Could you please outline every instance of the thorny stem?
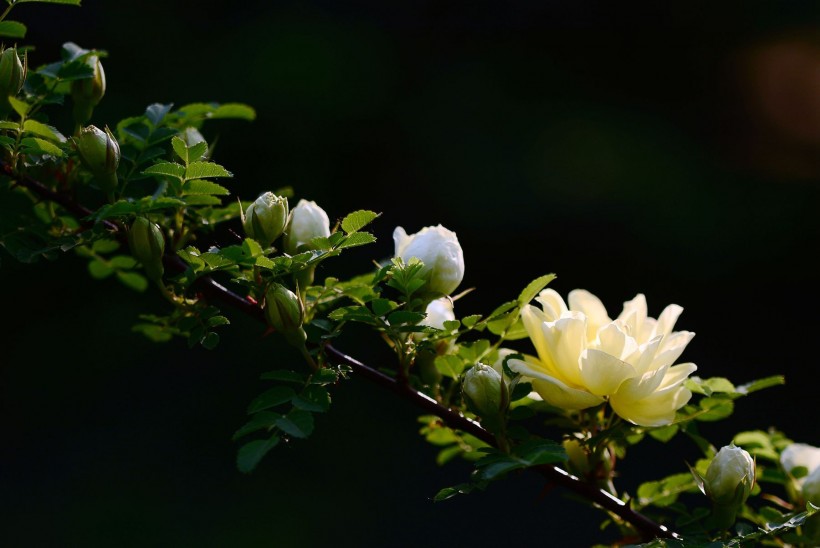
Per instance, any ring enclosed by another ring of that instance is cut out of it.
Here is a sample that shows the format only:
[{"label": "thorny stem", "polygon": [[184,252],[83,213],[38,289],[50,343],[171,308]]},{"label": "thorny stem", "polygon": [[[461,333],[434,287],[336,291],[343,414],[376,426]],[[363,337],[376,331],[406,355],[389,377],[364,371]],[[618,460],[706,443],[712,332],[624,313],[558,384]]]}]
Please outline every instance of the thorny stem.
[{"label": "thorny stem", "polygon": [[[477,422],[465,416],[458,411],[444,406],[431,397],[392,377],[353,358],[330,345],[323,347],[327,354],[368,380],[398,395],[425,412],[436,415],[449,427],[468,433],[492,446],[497,447],[496,437]],[[681,538],[677,534],[632,509],[628,504],[605,491],[583,481],[558,467],[550,465],[541,465],[533,468],[552,483],[568,489],[617,516],[630,524],[647,540],[654,538]],[[220,301],[265,324],[264,311],[256,304],[231,291],[209,277],[201,277],[194,284],[194,288],[206,298]],[[0,162],[0,170],[16,180],[21,185],[47,199],[55,201],[69,211],[83,218],[92,212],[63,195],[56,193],[41,183],[30,178],[18,176],[5,162]],[[177,256],[165,256],[165,265],[182,272],[186,266]],[[106,223],[107,228],[118,230],[114,223]]]}]

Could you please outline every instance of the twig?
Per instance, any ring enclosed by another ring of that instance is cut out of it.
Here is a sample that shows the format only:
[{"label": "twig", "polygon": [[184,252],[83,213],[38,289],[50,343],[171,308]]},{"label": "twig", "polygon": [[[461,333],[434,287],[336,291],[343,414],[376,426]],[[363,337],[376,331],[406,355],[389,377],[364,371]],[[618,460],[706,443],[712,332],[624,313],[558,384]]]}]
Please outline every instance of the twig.
[{"label": "twig", "polygon": [[[324,347],[328,353],[366,379],[395,393],[426,412],[436,415],[450,427],[470,434],[492,446],[498,445],[495,437],[477,422],[472,420],[455,410],[445,407],[432,398],[420,392],[328,345]],[[556,466],[544,465],[534,468],[550,481],[574,492],[611,512],[635,527],[645,539],[660,538],[681,538],[676,533],[633,510],[625,503],[612,495],[581,480]],[[193,288],[207,298],[229,305],[261,322],[266,323],[263,311],[258,305],[233,292],[209,277],[201,277],[193,284]],[[53,201],[79,217],[88,217],[92,212],[65,195],[55,192],[41,183],[28,177],[18,175],[4,162],[0,162],[0,167],[4,173],[42,198]],[[186,269],[184,262],[176,256],[168,255],[164,261],[166,267],[180,272]],[[118,229],[114,223],[105,222],[105,226],[113,231]]]}]

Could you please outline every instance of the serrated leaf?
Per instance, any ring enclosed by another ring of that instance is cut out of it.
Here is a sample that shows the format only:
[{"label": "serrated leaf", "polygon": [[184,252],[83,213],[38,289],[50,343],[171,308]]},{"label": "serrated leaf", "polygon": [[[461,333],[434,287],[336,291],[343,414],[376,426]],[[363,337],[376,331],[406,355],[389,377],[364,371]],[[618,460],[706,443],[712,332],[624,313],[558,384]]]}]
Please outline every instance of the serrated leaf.
[{"label": "serrated leaf", "polygon": [[24,131],[58,142],[62,143],[66,141],[66,138],[55,128],[32,119],[27,119],[24,124]]},{"label": "serrated leaf", "polygon": [[183,185],[182,192],[185,195],[227,195],[231,192],[226,188],[216,183],[201,179],[187,180]]},{"label": "serrated leaf", "polygon": [[314,421],[313,416],[310,412],[299,409],[293,409],[287,415],[282,417],[276,421],[276,426],[284,432],[294,437],[301,438],[306,438],[313,432],[314,426]]},{"label": "serrated leaf", "polygon": [[465,327],[471,328],[481,319],[481,315],[475,314],[477,315],[472,315],[464,317],[461,321]]},{"label": "serrated leaf", "polygon": [[165,197],[154,199],[150,197],[145,197],[138,201],[120,200],[114,203],[102,207],[92,216],[98,220],[102,220],[120,216],[144,213],[178,207],[186,204],[178,199]]},{"label": "serrated leaf", "polygon": [[183,201],[188,205],[200,206],[204,206],[221,205],[222,203],[221,199],[213,195],[203,194],[195,194],[191,195],[187,195],[183,197]]},{"label": "serrated leaf", "polygon": [[458,378],[465,366],[464,362],[456,356],[451,355],[437,356],[434,363],[437,370],[444,376],[454,379]]},{"label": "serrated leaf", "polygon": [[278,444],[280,437],[274,436],[266,440],[256,440],[242,446],[239,450],[237,456],[237,466],[240,472],[247,473],[252,472],[265,455]]},{"label": "serrated leaf", "polygon": [[232,177],[233,175],[223,167],[218,164],[211,162],[196,161],[189,164],[185,172],[185,178],[189,180],[192,179],[214,178],[223,177]]},{"label": "serrated leaf", "polygon": [[[194,162],[200,160],[207,151],[208,149],[208,144],[204,141],[195,144],[188,148],[188,162]],[[282,194],[276,194],[280,196]]]},{"label": "serrated leaf", "polygon": [[469,494],[478,487],[475,484],[463,483],[458,485],[441,489],[433,498],[434,503],[448,500],[460,494]]},{"label": "serrated leaf", "polygon": [[378,217],[378,214],[372,211],[366,210],[358,210],[347,215],[342,221],[341,226],[344,231],[349,234],[351,233],[355,233]]},{"label": "serrated leaf", "polygon": [[229,325],[230,323],[229,319],[224,316],[219,315],[211,317],[207,320],[206,324],[210,327],[215,327],[225,325]]},{"label": "serrated leaf", "polygon": [[39,153],[48,154],[54,156],[60,157],[64,154],[61,148],[60,148],[51,142],[44,139],[34,137],[36,138],[25,138],[21,140],[21,145],[32,151]]},{"label": "serrated leaf", "polygon": [[144,292],[148,286],[148,280],[142,275],[136,272],[129,272],[117,271],[116,275],[120,282],[132,289],[139,292]]},{"label": "serrated leaf", "polygon": [[247,409],[248,414],[250,414],[277,406],[290,401],[295,394],[294,389],[284,386],[275,386],[261,394],[250,403]]},{"label": "serrated leaf", "polygon": [[172,162],[159,162],[145,169],[142,173],[148,175],[161,175],[173,177],[183,181],[185,177],[186,170],[185,166]]},{"label": "serrated leaf", "polygon": [[388,316],[388,321],[391,325],[395,326],[403,324],[409,324],[414,325],[419,323],[425,318],[425,314],[421,313],[402,310],[399,310],[392,313]]},{"label": "serrated leaf", "polygon": [[13,38],[24,38],[26,34],[27,28],[24,24],[16,21],[7,20],[0,22],[0,36],[3,36]]},{"label": "serrated leaf", "polygon": [[171,140],[172,147],[177,156],[186,164],[189,162],[188,153],[188,148],[185,142],[178,136],[174,136]]},{"label": "serrated leaf", "polygon": [[309,385],[298,395],[292,399],[292,403],[296,408],[312,412],[326,412],[330,407],[331,400],[329,393],[325,389],[318,385]]},{"label": "serrated leaf", "polygon": [[555,274],[548,274],[539,277],[528,284],[524,290],[520,294],[518,298],[518,304],[522,306],[528,303],[537,296],[540,291],[556,278]]},{"label": "serrated leaf", "polygon": [[364,245],[375,242],[376,240],[375,236],[367,232],[355,232],[346,237],[338,246],[339,249],[343,249],[358,246]]}]

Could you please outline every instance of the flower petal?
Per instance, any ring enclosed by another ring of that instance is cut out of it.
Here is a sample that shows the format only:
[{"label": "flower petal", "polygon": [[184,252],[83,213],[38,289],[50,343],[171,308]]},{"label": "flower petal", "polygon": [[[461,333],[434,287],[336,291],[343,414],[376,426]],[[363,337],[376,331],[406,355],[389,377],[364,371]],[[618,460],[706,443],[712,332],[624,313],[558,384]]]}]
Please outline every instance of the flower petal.
[{"label": "flower petal", "polygon": [[591,341],[596,338],[599,329],[612,321],[609,317],[605,308],[600,299],[588,291],[580,289],[577,289],[570,292],[568,296],[569,309],[582,312],[587,317],[587,339]]},{"label": "flower petal", "polygon": [[636,337],[640,334],[642,326],[647,317],[647,304],[644,294],[638,294],[632,300],[625,302],[622,312],[617,319],[623,321],[628,327],[628,333],[634,337]]},{"label": "flower petal", "polygon": [[594,347],[622,360],[631,355],[638,350],[638,344],[624,329],[624,324],[617,322],[612,322],[598,329],[596,341],[593,342]]},{"label": "flower petal", "polygon": [[547,322],[542,325],[542,332],[550,358],[556,372],[561,380],[577,386],[583,385],[580,370],[580,361],[581,353],[586,349],[586,322],[582,313],[570,311],[561,318],[554,322]]},{"label": "flower petal", "polygon": [[541,291],[536,299],[542,306],[546,320],[549,321],[555,321],[568,311],[568,308],[563,299],[555,290],[547,288]]},{"label": "flower petal", "polygon": [[594,349],[588,349],[581,358],[581,373],[584,385],[591,393],[601,396],[614,393],[625,380],[636,375],[635,369],[629,364],[603,351]]},{"label": "flower petal", "polygon": [[573,388],[553,377],[546,374],[523,361],[514,359],[507,361],[510,369],[526,377],[530,378],[534,389],[547,403],[560,408],[570,410],[579,410],[594,406],[604,402],[605,400],[584,390]]},{"label": "flower petal", "polygon": [[685,348],[695,335],[694,333],[687,331],[680,331],[664,337],[653,361],[651,368],[657,369],[665,365],[672,365],[680,356]]},{"label": "flower petal", "polygon": [[614,411],[623,418],[640,426],[661,426],[671,424],[674,420],[676,411],[687,403],[691,397],[691,392],[682,386],[675,389],[656,393],[644,398],[636,399],[625,397],[619,393],[612,396],[609,401]]}]

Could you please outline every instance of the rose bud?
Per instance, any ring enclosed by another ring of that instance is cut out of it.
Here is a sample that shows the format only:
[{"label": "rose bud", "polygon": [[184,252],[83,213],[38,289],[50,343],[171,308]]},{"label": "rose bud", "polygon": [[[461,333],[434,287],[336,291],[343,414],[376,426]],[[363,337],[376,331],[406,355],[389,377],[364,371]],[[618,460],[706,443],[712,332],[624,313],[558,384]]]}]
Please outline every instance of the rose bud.
[{"label": "rose bud", "polygon": [[116,188],[118,183],[116,173],[121,156],[118,142],[107,127],[104,132],[95,126],[91,125],[81,130],[80,135],[75,138],[77,149],[83,162],[95,177],[103,190],[111,194]]},{"label": "rose bud", "polygon": [[284,238],[284,248],[287,253],[294,255],[309,248],[310,241],[319,237],[328,237],[330,233],[330,224],[328,214],[313,201],[301,199],[293,210],[291,219]]},{"label": "rose bud", "polygon": [[414,256],[424,263],[423,273],[427,276],[427,288],[430,293],[438,295],[449,295],[456,289],[463,279],[465,267],[462,249],[454,232],[439,225],[426,227],[417,233],[409,236],[402,227],[398,227],[394,230],[395,256],[407,262]]},{"label": "rose bud", "polygon": [[78,124],[85,124],[92,116],[93,110],[105,94],[106,86],[106,80],[104,71],[98,56],[91,56],[87,58],[86,62],[92,69],[92,75],[88,78],[74,80],[71,84],[70,92],[74,105],[74,117]]},{"label": "rose bud", "polygon": [[289,211],[287,198],[278,196],[270,192],[265,192],[256,199],[246,210],[242,220],[244,229],[247,235],[257,241],[264,247],[269,247],[283,232],[287,223]]},{"label": "rose bud", "polygon": [[161,230],[157,224],[150,222],[146,217],[137,217],[128,231],[128,241],[133,257],[141,263],[145,269],[147,277],[153,281],[159,282],[164,274],[163,259],[165,241]]}]

